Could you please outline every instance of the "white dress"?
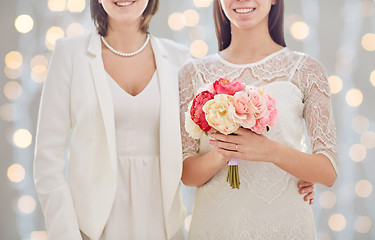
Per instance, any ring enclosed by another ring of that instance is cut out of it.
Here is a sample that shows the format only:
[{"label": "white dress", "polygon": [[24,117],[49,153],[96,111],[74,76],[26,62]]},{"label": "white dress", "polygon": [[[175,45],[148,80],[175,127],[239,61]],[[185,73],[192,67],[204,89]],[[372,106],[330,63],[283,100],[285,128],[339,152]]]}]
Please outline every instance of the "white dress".
[{"label": "white dress", "polygon": [[[181,121],[183,143],[184,159],[191,156],[204,154],[211,150],[207,137],[203,136],[199,141],[190,138],[184,128],[184,113],[200,87],[219,78],[240,79],[243,83],[255,86],[262,86],[275,98],[279,114],[278,123],[265,134],[268,138],[303,152],[307,150],[304,133],[304,120],[309,137],[312,153],[321,153],[328,157],[336,171],[336,142],[335,127],[330,100],[329,87],[324,69],[321,64],[309,56],[284,48],[258,62],[250,64],[233,64],[225,60],[217,54],[190,61],[181,69],[180,76]],[[299,180],[271,163],[239,160],[240,190],[231,189],[226,181],[227,167],[221,169],[204,185],[197,189],[194,209],[189,234],[189,240],[246,240],[309,240],[316,239],[313,214],[311,207],[298,192],[297,184]]]},{"label": "white dress", "polygon": [[111,213],[100,240],[147,240],[151,239],[160,240],[165,240],[166,236],[161,191],[161,187],[159,157],[159,127],[160,95],[157,72],[156,71],[149,83],[142,92],[135,96],[130,95],[125,91],[107,74],[109,84],[113,98],[115,118],[115,125],[116,141],[118,161],[118,179],[117,192]]}]

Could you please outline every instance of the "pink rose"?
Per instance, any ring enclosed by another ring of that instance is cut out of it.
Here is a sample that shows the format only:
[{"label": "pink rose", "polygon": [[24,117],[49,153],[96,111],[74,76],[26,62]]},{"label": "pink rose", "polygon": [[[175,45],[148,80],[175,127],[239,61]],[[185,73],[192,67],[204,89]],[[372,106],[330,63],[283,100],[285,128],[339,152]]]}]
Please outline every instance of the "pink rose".
[{"label": "pink rose", "polygon": [[257,119],[261,118],[265,116],[267,112],[267,100],[265,96],[263,95],[264,91],[263,89],[254,88],[246,86],[246,91],[250,99],[251,104],[252,104],[255,110],[255,115]]},{"label": "pink rose", "polygon": [[276,107],[276,102],[274,98],[270,95],[264,92],[264,96],[266,100],[267,104],[267,109],[266,114],[262,117],[256,120],[256,124],[250,129],[259,134],[260,134],[269,127],[271,127],[275,125],[277,120],[278,115],[278,111]]},{"label": "pink rose", "polygon": [[206,120],[205,115],[203,111],[203,107],[206,102],[214,98],[214,94],[213,94],[208,91],[204,91],[200,93],[194,98],[190,111],[191,118],[203,131],[208,132],[211,128],[211,127]]},{"label": "pink rose", "polygon": [[233,96],[236,92],[241,91],[245,88],[245,85],[243,84],[238,80],[231,82],[227,79],[221,78],[213,83],[213,87],[215,91],[215,94],[226,94],[231,95]]},{"label": "pink rose", "polygon": [[266,118],[261,118],[256,120],[256,124],[250,129],[258,134],[261,134],[265,129],[266,131],[266,129],[268,125],[268,119]]},{"label": "pink rose", "polygon": [[249,98],[246,93],[241,91],[242,92],[236,92],[233,99],[233,107],[230,108],[230,111],[233,117],[234,121],[235,122],[239,123],[244,127],[249,129],[255,125],[256,121],[255,114],[255,110],[256,110],[252,104],[251,103]]},{"label": "pink rose", "polygon": [[276,107],[276,102],[274,98],[271,95],[267,94],[266,95],[267,102],[268,116],[268,122],[269,122],[268,126],[271,127],[275,125],[277,120],[278,115],[278,111]]}]

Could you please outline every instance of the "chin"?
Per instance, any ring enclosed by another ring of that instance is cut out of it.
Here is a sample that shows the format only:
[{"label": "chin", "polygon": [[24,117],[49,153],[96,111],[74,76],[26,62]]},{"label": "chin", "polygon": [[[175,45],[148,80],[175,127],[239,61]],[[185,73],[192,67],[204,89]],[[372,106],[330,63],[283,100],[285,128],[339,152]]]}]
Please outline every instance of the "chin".
[{"label": "chin", "polygon": [[245,22],[238,22],[234,24],[233,22],[232,27],[234,27],[238,29],[245,30],[249,30],[254,28],[259,25],[258,24],[253,22],[254,21],[249,21]]}]

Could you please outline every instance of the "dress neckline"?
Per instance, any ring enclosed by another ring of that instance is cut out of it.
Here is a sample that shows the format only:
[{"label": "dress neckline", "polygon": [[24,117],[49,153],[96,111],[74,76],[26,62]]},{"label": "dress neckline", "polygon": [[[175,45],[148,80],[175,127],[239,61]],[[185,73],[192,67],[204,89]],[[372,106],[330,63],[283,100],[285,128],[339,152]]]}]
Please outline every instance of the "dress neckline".
[{"label": "dress neckline", "polygon": [[144,92],[147,91],[147,90],[154,80],[154,77],[155,79],[157,74],[157,70],[156,68],[151,78],[147,84],[142,90],[142,91],[135,95],[133,95],[129,93],[118,84],[116,80],[113,79],[107,71],[106,72],[107,77],[109,78],[111,82],[113,82],[116,87],[117,88],[127,96],[128,96],[133,99],[139,98],[140,95],[143,95]]},{"label": "dress neckline", "polygon": [[242,68],[254,66],[261,64],[267,61],[273,57],[280,54],[284,52],[288,49],[287,47],[283,47],[283,48],[274,52],[260,60],[252,63],[242,64],[238,64],[230,62],[226,60],[218,53],[215,54],[219,60],[221,62],[226,65],[228,65],[235,68]]}]

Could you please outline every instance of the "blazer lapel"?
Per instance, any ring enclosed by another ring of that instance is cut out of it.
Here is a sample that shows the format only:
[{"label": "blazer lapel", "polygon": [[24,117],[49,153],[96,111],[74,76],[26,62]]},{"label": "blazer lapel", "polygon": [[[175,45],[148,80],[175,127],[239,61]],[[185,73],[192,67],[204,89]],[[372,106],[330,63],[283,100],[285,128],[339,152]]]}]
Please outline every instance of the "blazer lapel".
[{"label": "blazer lapel", "polygon": [[116,146],[115,137],[114,114],[112,96],[106,79],[107,79],[101,55],[101,43],[100,38],[97,34],[93,34],[89,43],[88,52],[92,53],[95,57],[90,61],[90,66],[93,79],[102,115],[107,138],[110,159],[115,176],[117,172]]},{"label": "blazer lapel", "polygon": [[160,159],[161,184],[164,212],[164,216],[167,221],[180,181],[182,170],[182,157],[179,115],[179,102],[178,73],[178,68],[170,62],[166,51],[159,40],[152,36],[151,42],[155,58],[160,87]]}]

